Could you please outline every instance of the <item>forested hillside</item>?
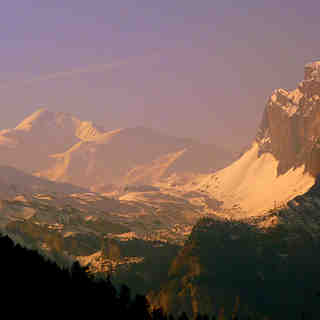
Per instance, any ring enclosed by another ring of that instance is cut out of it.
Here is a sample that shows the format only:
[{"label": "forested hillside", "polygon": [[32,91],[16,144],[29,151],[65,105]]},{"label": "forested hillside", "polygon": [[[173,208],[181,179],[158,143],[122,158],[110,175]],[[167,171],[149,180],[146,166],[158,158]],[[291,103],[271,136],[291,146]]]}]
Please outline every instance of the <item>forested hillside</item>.
[{"label": "forested hillside", "polygon": [[[156,320],[175,319],[171,316],[167,318],[160,309],[151,309],[147,300],[143,295],[131,296],[131,290],[124,284],[117,290],[109,278],[100,278],[90,276],[76,261],[69,269],[62,269],[55,263],[45,258],[35,251],[16,245],[8,236],[0,236],[1,263],[0,267],[1,279],[1,305],[2,313],[14,318],[22,313],[26,316],[50,318],[82,318],[97,319],[102,317],[106,319],[125,319]],[[186,319],[183,313],[179,319]]]},{"label": "forested hillside", "polygon": [[[194,316],[198,313],[224,314],[227,319],[237,316],[241,319],[300,319],[305,311],[304,319],[318,319],[318,307],[320,303],[319,290],[320,286],[319,271],[320,267],[319,244],[319,237],[314,235],[307,224],[297,224],[291,216],[288,223],[284,222],[286,215],[293,215],[284,210],[270,215],[270,219],[282,219],[278,224],[268,229],[263,228],[244,222],[208,218],[202,220],[195,226],[189,239],[179,253],[169,269],[167,282],[158,293],[151,293],[150,298],[153,305],[162,306],[165,311],[177,314],[183,310]],[[253,222],[256,224],[267,223],[261,220]]]}]

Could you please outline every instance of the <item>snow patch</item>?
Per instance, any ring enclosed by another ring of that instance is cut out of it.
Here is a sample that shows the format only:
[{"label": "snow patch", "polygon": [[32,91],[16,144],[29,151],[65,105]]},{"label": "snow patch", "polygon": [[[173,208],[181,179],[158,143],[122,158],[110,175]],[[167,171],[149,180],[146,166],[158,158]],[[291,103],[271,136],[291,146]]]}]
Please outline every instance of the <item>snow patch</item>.
[{"label": "snow patch", "polygon": [[269,210],[275,207],[281,206],[298,195],[304,193],[313,185],[315,181],[314,177],[307,173],[305,173],[304,166],[290,170],[285,174],[278,176],[277,172],[278,162],[271,153],[265,153],[259,157],[259,145],[255,142],[249,150],[238,160],[228,167],[202,179],[201,183],[196,187],[208,192],[217,199],[224,202],[223,208],[231,210],[239,207],[244,211],[246,216],[260,215]]}]

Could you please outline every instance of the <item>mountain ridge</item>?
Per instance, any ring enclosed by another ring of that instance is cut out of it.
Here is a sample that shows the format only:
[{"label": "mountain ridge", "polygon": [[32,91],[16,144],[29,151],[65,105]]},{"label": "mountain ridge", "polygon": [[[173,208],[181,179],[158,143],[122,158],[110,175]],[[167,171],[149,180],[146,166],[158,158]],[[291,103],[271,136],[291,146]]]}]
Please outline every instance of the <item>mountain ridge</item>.
[{"label": "mountain ridge", "polygon": [[170,136],[152,129],[139,126],[132,128],[121,128],[110,131],[89,121],[83,121],[67,113],[56,113],[43,108],[33,113],[14,128],[0,131],[0,151],[2,155],[0,165],[9,165],[46,179],[69,183],[101,192],[109,190],[110,186],[121,187],[127,184],[153,184],[172,175],[194,174],[208,172],[222,167],[232,159],[231,153],[213,145],[203,145],[188,138],[178,138]]},{"label": "mountain ridge", "polygon": [[316,176],[320,173],[320,75],[319,62],[305,64],[304,75],[304,80],[300,82],[297,88],[291,91],[280,89],[274,90],[268,99],[266,105],[258,132],[250,148],[236,161],[225,168],[210,175],[205,175],[194,181],[190,188],[194,190],[201,190],[224,202],[225,215],[231,215],[241,217],[261,215],[273,208],[289,201],[296,196],[304,193],[314,184]]}]

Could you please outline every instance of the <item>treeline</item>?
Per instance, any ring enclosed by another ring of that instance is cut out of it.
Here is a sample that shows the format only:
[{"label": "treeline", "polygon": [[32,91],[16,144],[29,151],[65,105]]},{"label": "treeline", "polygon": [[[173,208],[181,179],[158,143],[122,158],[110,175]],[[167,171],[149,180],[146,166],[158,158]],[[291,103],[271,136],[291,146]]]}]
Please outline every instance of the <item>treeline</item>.
[{"label": "treeline", "polygon": [[131,296],[131,290],[123,284],[118,291],[109,278],[97,278],[89,275],[83,267],[76,261],[70,268],[61,268],[54,262],[44,257],[37,252],[23,247],[15,243],[7,236],[0,236],[0,286],[1,294],[0,305],[2,313],[8,315],[12,318],[20,315],[47,318],[64,317],[98,319],[102,318],[107,319],[169,320],[177,319],[188,319],[184,313],[177,318],[163,313],[161,309],[151,309],[149,303],[144,295]]},{"label": "treeline", "polygon": [[262,230],[244,222],[236,221],[227,221],[209,218],[200,220],[194,228],[191,235],[172,263],[168,273],[167,281],[164,281],[160,291],[152,293],[148,296],[154,305],[162,306],[167,312],[178,314],[182,311],[186,311],[188,315],[193,315],[199,312],[210,314],[216,314],[218,319],[231,319],[237,316],[240,319],[320,319],[319,313],[320,299],[319,293],[320,283],[320,243],[318,239],[311,236],[306,227],[302,228],[297,224],[280,224],[267,230]]},{"label": "treeline", "polygon": [[[91,276],[76,262],[69,268],[62,269],[54,262],[47,259],[34,250],[27,249],[15,243],[7,236],[0,236],[0,282],[1,298],[0,303],[2,314],[6,314],[13,318],[21,315],[45,318],[64,317],[98,319],[169,320],[188,320],[187,314],[183,312],[179,316],[167,315],[160,308],[152,309],[144,295],[138,295],[132,296],[131,291],[125,284],[117,290],[109,278],[99,278]],[[195,320],[225,320],[229,319],[238,320],[254,320],[254,318],[239,318],[235,313],[231,318],[225,316],[222,310],[217,316],[197,315]],[[308,320],[307,316],[302,315],[302,319]]]}]

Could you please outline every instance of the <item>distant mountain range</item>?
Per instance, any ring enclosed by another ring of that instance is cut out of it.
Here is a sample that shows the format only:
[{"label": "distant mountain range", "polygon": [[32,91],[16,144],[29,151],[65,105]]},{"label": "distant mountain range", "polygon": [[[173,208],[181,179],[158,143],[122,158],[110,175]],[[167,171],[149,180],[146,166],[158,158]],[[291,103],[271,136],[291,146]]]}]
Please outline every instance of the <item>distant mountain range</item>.
[{"label": "distant mountain range", "polygon": [[88,121],[82,121],[69,114],[51,112],[45,109],[40,109],[20,123],[16,128],[0,131],[0,150],[1,154],[0,165],[11,166],[50,180],[69,183],[102,192],[111,190],[116,187],[134,184],[152,184],[171,177],[183,177],[201,173],[212,172],[226,165],[232,158],[231,153],[212,145],[202,145],[190,139],[177,138],[168,136],[151,129],[140,127],[108,131]]}]

